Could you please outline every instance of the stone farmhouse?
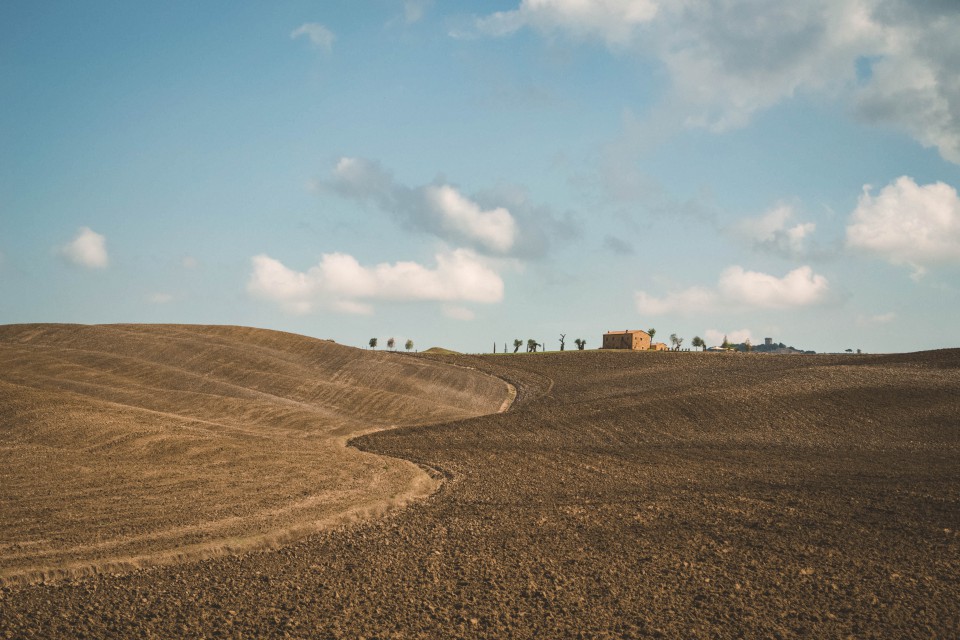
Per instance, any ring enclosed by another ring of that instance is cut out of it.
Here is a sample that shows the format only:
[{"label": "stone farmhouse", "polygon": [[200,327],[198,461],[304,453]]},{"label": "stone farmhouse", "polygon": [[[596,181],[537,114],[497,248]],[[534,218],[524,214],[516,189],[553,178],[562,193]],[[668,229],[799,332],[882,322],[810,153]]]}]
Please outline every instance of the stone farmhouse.
[{"label": "stone farmhouse", "polygon": [[651,342],[651,337],[646,331],[638,330],[627,330],[623,331],[611,331],[603,334],[602,349],[646,350],[663,351],[667,351],[668,347],[665,343],[659,342]]},{"label": "stone farmhouse", "polygon": [[603,335],[602,348],[607,349],[648,350],[651,346],[651,337],[646,331],[638,330],[627,330],[623,331],[609,331]]}]

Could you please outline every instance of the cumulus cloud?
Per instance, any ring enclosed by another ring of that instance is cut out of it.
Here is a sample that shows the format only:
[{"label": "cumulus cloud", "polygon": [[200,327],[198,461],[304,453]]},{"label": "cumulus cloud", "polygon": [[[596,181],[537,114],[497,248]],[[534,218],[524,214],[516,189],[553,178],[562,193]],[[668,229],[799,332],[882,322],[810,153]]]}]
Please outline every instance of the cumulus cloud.
[{"label": "cumulus cloud", "polygon": [[107,267],[109,263],[109,259],[106,247],[106,240],[104,236],[95,232],[87,227],[81,227],[72,241],[59,248],[60,255],[73,264],[87,268],[100,269]]},{"label": "cumulus cloud", "polygon": [[318,183],[319,188],[353,200],[370,204],[393,216],[400,224],[409,229],[430,234],[457,245],[465,245],[489,254],[532,257],[545,253],[552,237],[570,232],[575,225],[568,219],[558,219],[548,210],[530,204],[523,194],[517,192],[490,194],[469,197],[456,187],[440,180],[418,187],[409,187],[396,182],[392,174],[377,162],[358,158],[343,157],[338,160],[329,179]]},{"label": "cumulus cloud", "polygon": [[545,33],[565,33],[576,39],[592,38],[657,59],[667,71],[673,88],[662,110],[684,125],[720,132],[746,125],[756,113],[800,94],[819,94],[848,101],[861,119],[900,128],[924,145],[936,147],[944,158],[960,164],[960,84],[956,71],[960,63],[960,14],[954,2],[912,2],[908,0],[810,0],[782,3],[765,0],[689,0],[656,3],[648,1],[523,0],[516,9],[477,19],[478,32],[501,37],[528,26]]},{"label": "cumulus cloud", "polygon": [[454,187],[447,184],[435,184],[412,188],[395,183],[391,174],[378,163],[357,158],[343,158],[337,162],[331,180],[324,184],[341,196],[373,203],[380,208],[396,216],[407,226],[432,233],[447,240],[470,243],[476,247],[498,253],[505,253],[513,247],[517,236],[517,223],[509,211],[501,206],[485,210],[476,202],[466,197]]},{"label": "cumulus cloud", "polygon": [[687,115],[685,124],[720,132],[744,126],[755,113],[803,92],[825,92],[833,95],[856,81],[856,60],[863,55],[875,55],[881,28],[871,20],[866,4],[869,0],[812,0],[790,3],[771,3],[764,0],[742,0],[720,3],[703,0],[677,4],[656,35],[655,53],[667,67],[673,82],[672,107]]},{"label": "cumulus cloud", "polygon": [[955,2],[911,2],[907,0],[888,0],[877,3],[875,19],[884,26],[884,46],[870,67],[871,79],[856,96],[857,114],[868,121],[892,125],[906,132],[925,146],[936,147],[944,158],[954,163],[960,163],[960,77],[956,71],[960,66],[960,42],[955,35],[960,32],[960,9]]},{"label": "cumulus cloud", "polygon": [[368,314],[374,311],[370,301],[382,300],[496,303],[502,300],[504,286],[501,277],[477,254],[467,249],[458,249],[436,255],[436,265],[433,269],[414,262],[383,263],[373,266],[363,266],[351,255],[340,253],[324,254],[318,264],[303,272],[294,270],[268,255],[261,254],[252,258],[252,273],[247,285],[248,292],[257,297],[278,303],[288,312],[299,314],[308,313],[321,306],[345,313]]},{"label": "cumulus cloud", "polygon": [[633,38],[635,27],[650,21],[658,14],[658,4],[652,0],[597,0],[591,3],[580,0],[523,0],[516,10],[499,12],[478,20],[477,27],[483,33],[495,36],[503,36],[528,26],[544,32],[565,31],[581,38],[599,37],[611,45],[624,45]]},{"label": "cumulus cloud", "polygon": [[424,187],[424,196],[427,203],[438,215],[441,222],[445,229],[472,239],[498,252],[506,252],[514,245],[516,233],[516,222],[507,209],[500,207],[487,211],[482,210],[478,204],[466,198],[454,188],[448,185],[432,186]]},{"label": "cumulus cloud", "polygon": [[756,248],[789,257],[805,255],[809,239],[816,229],[816,224],[812,222],[795,222],[795,213],[790,205],[779,205],[760,217],[741,220],[734,227],[734,233],[749,240]]},{"label": "cumulus cloud", "polygon": [[786,308],[812,306],[823,302],[829,289],[828,281],[825,277],[814,273],[810,266],[801,266],[791,271],[782,278],[759,272],[745,270],[739,266],[731,266],[722,273],[718,283],[719,292],[726,299],[749,307],[782,309]]},{"label": "cumulus cloud", "polygon": [[403,199],[408,195],[402,186],[394,183],[393,176],[378,162],[361,158],[341,157],[336,163],[330,180],[320,184],[347,198],[375,200],[380,206],[386,207],[395,205],[395,201]]},{"label": "cumulus cloud", "polygon": [[306,37],[314,47],[327,51],[331,51],[336,37],[334,33],[322,23],[313,23],[305,23],[293,30],[290,34],[290,39],[296,39],[302,37]]},{"label": "cumulus cloud", "polygon": [[719,300],[716,291],[701,287],[691,287],[680,291],[673,292],[661,297],[657,297],[642,291],[635,292],[635,302],[637,310],[642,314],[649,315],[662,315],[674,312],[682,313],[708,310],[714,308]]},{"label": "cumulus cloud", "polygon": [[902,176],[882,189],[875,197],[869,185],[865,186],[856,208],[851,215],[846,231],[847,246],[875,254],[894,264],[911,266],[919,276],[931,265],[947,263],[960,264],[960,199],[955,188],[941,182],[919,186],[911,177]]},{"label": "cumulus cloud", "polygon": [[477,201],[491,208],[495,203],[500,204],[509,210],[516,221],[517,228],[516,241],[508,255],[523,258],[539,258],[547,255],[554,245],[583,237],[583,227],[576,215],[572,211],[556,212],[547,206],[538,204],[532,201],[526,189],[516,185],[505,185],[494,190],[482,191],[477,194]]},{"label": "cumulus cloud", "polygon": [[781,278],[760,272],[746,270],[739,266],[731,266],[722,272],[716,287],[712,289],[696,286],[658,297],[639,290],[635,295],[636,308],[643,315],[662,315],[670,313],[689,313],[716,310],[743,309],[783,309],[813,306],[826,302],[829,295],[829,283],[825,277],[814,273],[810,266],[801,266],[791,271]]}]

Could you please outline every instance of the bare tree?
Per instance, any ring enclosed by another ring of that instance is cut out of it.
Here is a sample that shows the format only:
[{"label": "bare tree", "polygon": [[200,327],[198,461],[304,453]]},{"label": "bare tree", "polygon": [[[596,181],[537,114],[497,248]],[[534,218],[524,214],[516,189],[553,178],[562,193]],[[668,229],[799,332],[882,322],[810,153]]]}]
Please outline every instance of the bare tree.
[{"label": "bare tree", "polygon": [[679,351],[682,344],[685,338],[678,337],[675,333],[670,335],[670,340],[674,347],[674,350]]},{"label": "bare tree", "polygon": [[565,334],[560,334],[560,351],[564,351],[565,349]]}]

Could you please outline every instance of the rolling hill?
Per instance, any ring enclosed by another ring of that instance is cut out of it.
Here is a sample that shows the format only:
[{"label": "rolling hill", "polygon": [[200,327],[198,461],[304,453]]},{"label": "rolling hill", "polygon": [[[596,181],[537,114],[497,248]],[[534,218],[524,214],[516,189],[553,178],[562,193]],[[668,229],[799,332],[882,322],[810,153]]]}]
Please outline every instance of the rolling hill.
[{"label": "rolling hill", "polygon": [[0,329],[0,583],[108,571],[271,546],[364,514],[380,512],[433,492],[437,482],[426,471],[407,461],[365,453],[345,446],[348,438],[389,427],[444,422],[495,412],[508,406],[512,391],[504,381],[476,371],[393,353],[360,350],[292,334],[238,327],[161,325],[7,325]]}]

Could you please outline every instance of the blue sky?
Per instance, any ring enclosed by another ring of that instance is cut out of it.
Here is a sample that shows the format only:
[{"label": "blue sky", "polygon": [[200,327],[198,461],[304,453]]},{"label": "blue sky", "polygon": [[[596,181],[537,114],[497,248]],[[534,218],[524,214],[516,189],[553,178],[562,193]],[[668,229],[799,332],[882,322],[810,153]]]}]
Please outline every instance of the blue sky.
[{"label": "blue sky", "polygon": [[658,335],[762,341],[764,337],[814,350],[905,351],[958,345],[953,329],[960,314],[960,98],[960,5],[953,1],[861,0],[800,1],[520,0],[486,3],[374,0],[367,2],[190,3],[84,2],[5,2],[0,9],[0,322],[166,322],[252,325],[296,332],[360,346],[373,337],[479,352],[521,337],[557,346],[560,333],[596,348],[604,330],[657,327]]}]

